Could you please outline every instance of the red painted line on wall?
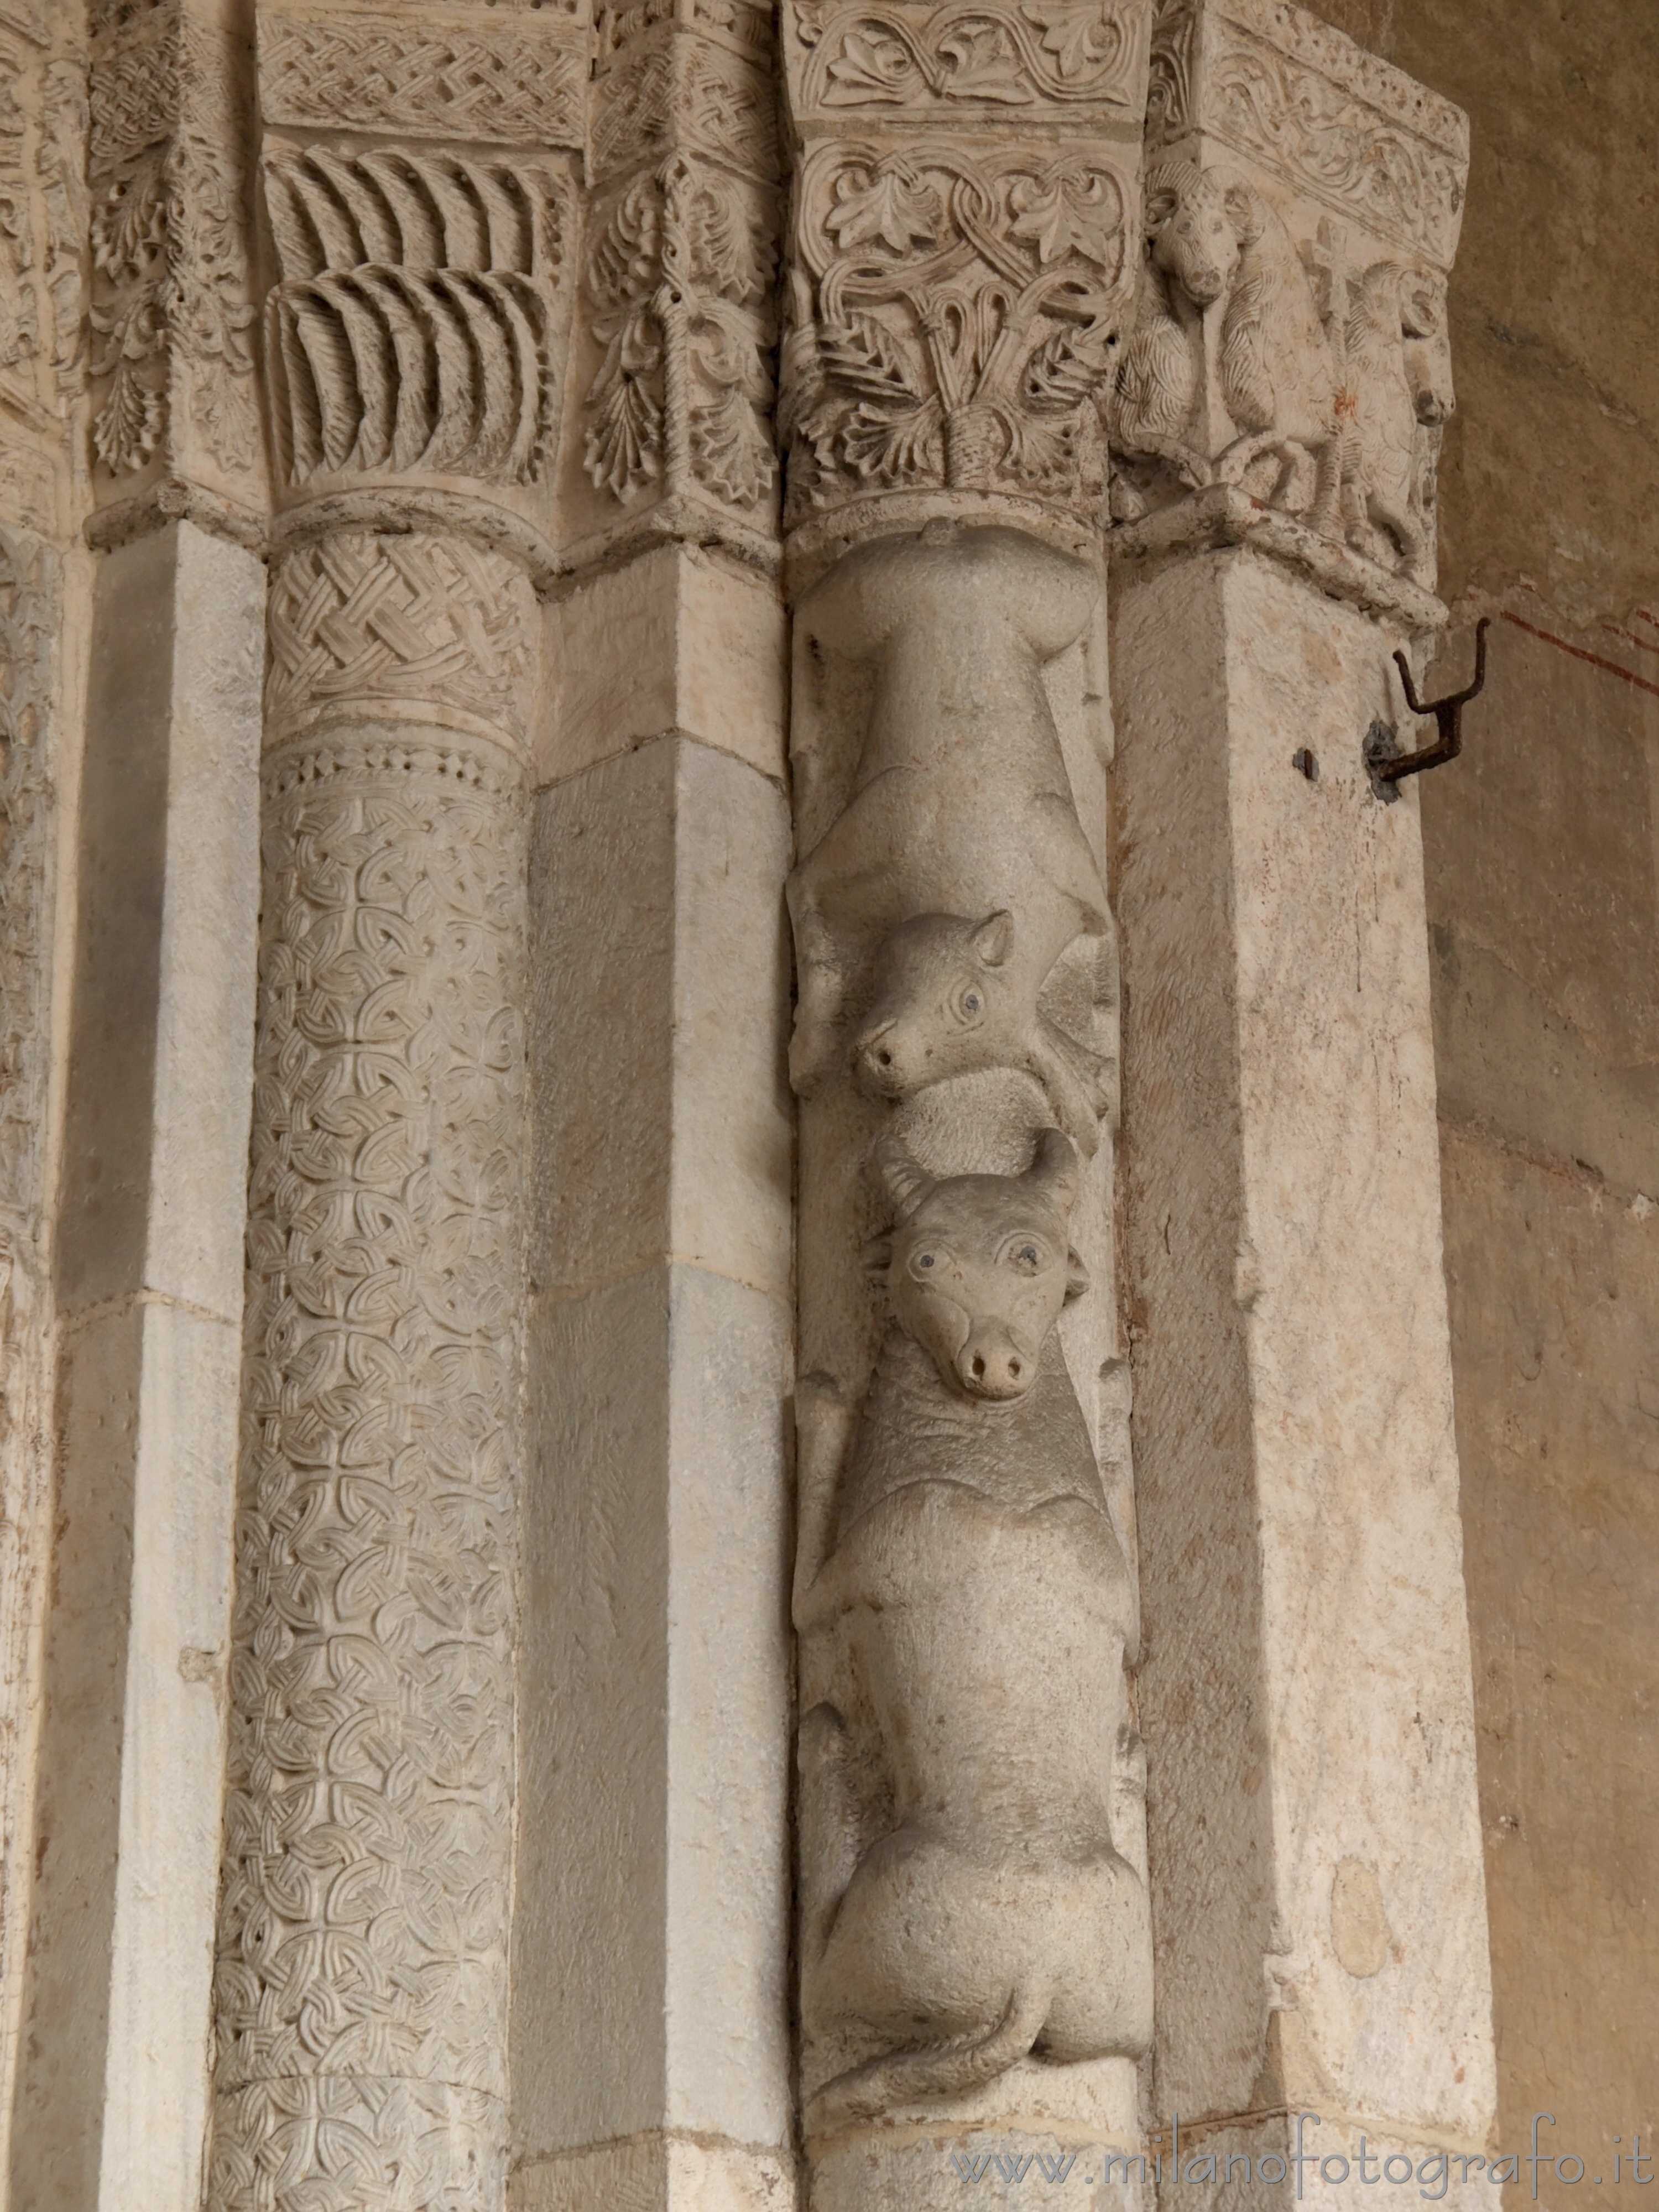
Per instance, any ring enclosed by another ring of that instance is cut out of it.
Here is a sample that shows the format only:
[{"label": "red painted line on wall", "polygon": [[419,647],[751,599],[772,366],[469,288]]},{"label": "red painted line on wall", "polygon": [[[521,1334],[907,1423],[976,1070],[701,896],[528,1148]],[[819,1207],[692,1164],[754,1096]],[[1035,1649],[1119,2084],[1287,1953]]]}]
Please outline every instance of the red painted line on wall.
[{"label": "red painted line on wall", "polygon": [[1659,697],[1659,684],[1628,670],[1608,659],[1535,626],[1508,611],[1502,611],[1503,619],[1541,641],[1550,643],[1572,656],[1613,674],[1631,684]]}]

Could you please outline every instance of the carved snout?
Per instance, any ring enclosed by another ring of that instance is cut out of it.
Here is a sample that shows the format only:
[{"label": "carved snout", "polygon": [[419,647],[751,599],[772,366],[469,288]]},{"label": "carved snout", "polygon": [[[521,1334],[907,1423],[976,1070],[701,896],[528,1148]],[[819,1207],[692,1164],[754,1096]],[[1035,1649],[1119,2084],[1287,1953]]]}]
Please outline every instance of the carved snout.
[{"label": "carved snout", "polygon": [[982,1323],[974,1328],[954,1360],[955,1371],[961,1388],[970,1396],[1001,1402],[1018,1398],[1029,1389],[1037,1372],[1037,1360],[1006,1329],[997,1325]]}]

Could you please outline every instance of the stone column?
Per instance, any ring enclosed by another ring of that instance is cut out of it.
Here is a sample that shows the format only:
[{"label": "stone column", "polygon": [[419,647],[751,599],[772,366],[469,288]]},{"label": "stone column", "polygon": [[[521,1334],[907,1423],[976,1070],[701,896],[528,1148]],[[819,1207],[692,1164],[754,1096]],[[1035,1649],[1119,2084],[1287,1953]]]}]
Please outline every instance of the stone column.
[{"label": "stone column", "polygon": [[1152,2083],[1167,2179],[1179,2117],[1182,2202],[1370,2201],[1379,2178],[1473,2202],[1454,2154],[1482,2154],[1495,2111],[1487,1955],[1439,1205],[1434,1078],[1416,785],[1373,788],[1365,749],[1418,744],[1391,656],[1432,636],[1433,450],[1450,396],[1439,312],[1464,175],[1462,117],[1297,9],[1224,0],[1159,18],[1141,310],[1123,349],[1113,427],[1121,446],[1112,617],[1119,898],[1125,945],[1124,1187],[1146,1650],[1141,1680],[1158,1997]]},{"label": "stone column", "polygon": [[[58,698],[81,743],[59,749],[53,775],[75,823],[59,916],[58,1089],[41,1157],[52,1160],[58,1348],[53,1567],[44,1626],[29,1941],[9,2166],[13,2203],[160,2209],[198,2199],[202,2179],[229,1595],[257,890],[257,743],[264,576],[254,550],[265,497],[246,273],[246,26],[236,8],[167,0],[154,8],[94,7],[87,78],[58,65],[56,97],[88,112],[53,149],[40,206],[54,229],[77,227],[90,288],[84,352],[68,348],[55,380],[76,429],[57,490],[84,547],[66,568]],[[51,289],[59,317],[76,305],[58,255]]]},{"label": "stone column", "polygon": [[297,2183],[350,2190],[355,2202],[500,2206],[504,2182],[506,1955],[510,1881],[518,1309],[522,1276],[524,737],[534,642],[532,589],[508,557],[452,538],[343,531],[283,556],[272,581],[264,792],[263,912],[250,1218],[243,1492],[239,1522],[229,1779],[216,1987],[219,2044],[211,2203],[262,2209]]},{"label": "stone column", "polygon": [[[1103,874],[1103,399],[1120,317],[1132,289],[1149,11],[1132,3],[1090,12],[988,7],[968,38],[946,17],[864,8],[785,9],[790,110],[798,143],[784,391],[795,649],[791,736],[799,860],[790,884],[799,994],[790,1072],[801,1098],[796,1624],[799,1642],[799,1953],[808,2187],[817,2207],[947,2205],[1000,2153],[1034,2186],[1090,2182],[1091,2202],[1123,2203],[1137,2136],[1136,2066],[1151,2035],[1150,1941],[1132,1694],[1135,1601],[1110,1219],[1117,968]],[[1070,2171],[1085,2144],[1115,2148],[1121,2171]]]},{"label": "stone column", "polygon": [[507,1966],[513,1858],[514,1683],[523,1268],[526,776],[538,648],[534,583],[554,567],[544,530],[557,438],[575,198],[568,147],[580,136],[580,24],[447,12],[386,19],[273,10],[258,27],[264,201],[281,269],[264,318],[277,471],[264,714],[262,904],[229,1767],[216,1979],[217,2062],[209,2203],[218,2212],[265,2212],[305,2200],[501,2212],[507,2168]]},{"label": "stone column", "polygon": [[793,2196],[789,1997],[787,1405],[792,1344],[792,1116],[784,1066],[789,975],[782,886],[790,860],[772,374],[779,185],[770,9],[685,0],[679,6],[600,9],[590,118],[590,187],[562,468],[567,574],[548,606],[548,690],[536,756],[531,1060],[534,1104],[531,1413],[512,2052],[518,2212],[583,2212],[605,2204],[781,2208]]}]

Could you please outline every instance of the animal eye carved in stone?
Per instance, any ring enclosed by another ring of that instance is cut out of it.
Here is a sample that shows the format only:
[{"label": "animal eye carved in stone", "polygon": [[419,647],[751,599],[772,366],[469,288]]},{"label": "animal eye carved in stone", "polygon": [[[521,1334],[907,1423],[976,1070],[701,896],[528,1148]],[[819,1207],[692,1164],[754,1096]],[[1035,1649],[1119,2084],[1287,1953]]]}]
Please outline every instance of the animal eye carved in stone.
[{"label": "animal eye carved in stone", "polygon": [[915,1255],[911,1262],[912,1273],[923,1273],[934,1270],[937,1263],[937,1256],[933,1251],[924,1251]]},{"label": "animal eye carved in stone", "polygon": [[966,1023],[978,1022],[985,1010],[982,994],[977,988],[969,987],[959,994],[957,1002],[957,1010],[960,1019]]},{"label": "animal eye carved in stone", "polygon": [[1006,1263],[1024,1274],[1034,1275],[1041,1272],[1048,1258],[1045,1248],[1037,1241],[1029,1237],[1015,1240],[1005,1249],[1003,1256]]}]

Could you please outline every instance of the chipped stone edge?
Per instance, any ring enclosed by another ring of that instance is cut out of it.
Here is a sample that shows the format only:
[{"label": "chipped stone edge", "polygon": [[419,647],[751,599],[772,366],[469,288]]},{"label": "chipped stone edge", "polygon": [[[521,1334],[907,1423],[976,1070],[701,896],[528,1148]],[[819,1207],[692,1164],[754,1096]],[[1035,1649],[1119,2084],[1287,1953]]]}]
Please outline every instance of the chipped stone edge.
[{"label": "chipped stone edge", "polygon": [[1106,534],[1107,556],[1114,570],[1128,563],[1233,546],[1246,546],[1280,561],[1330,596],[1351,603],[1370,615],[1396,620],[1415,634],[1437,633],[1449,623],[1450,611],[1442,599],[1311,530],[1307,526],[1261,505],[1232,486],[1211,487],[1135,523],[1116,525]]}]

